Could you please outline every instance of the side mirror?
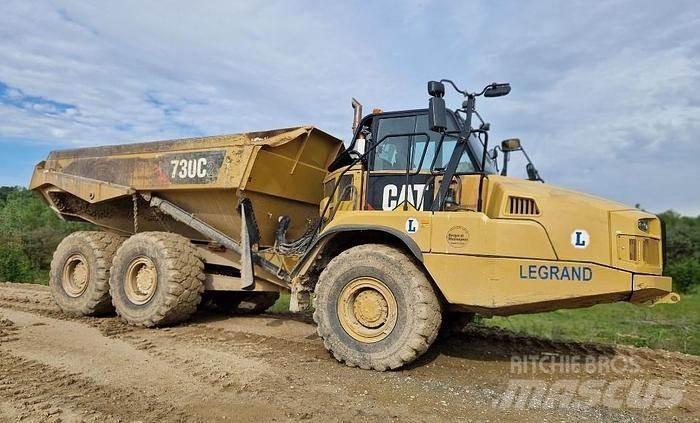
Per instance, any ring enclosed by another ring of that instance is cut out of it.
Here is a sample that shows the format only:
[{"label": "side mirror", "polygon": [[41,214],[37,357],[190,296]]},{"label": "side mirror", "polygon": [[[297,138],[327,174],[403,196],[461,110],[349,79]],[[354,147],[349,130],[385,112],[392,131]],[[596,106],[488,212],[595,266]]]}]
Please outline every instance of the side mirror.
[{"label": "side mirror", "polygon": [[533,164],[529,162],[526,166],[526,170],[528,177],[529,180],[533,181],[537,181],[541,180],[541,179],[537,170]]},{"label": "side mirror", "polygon": [[511,91],[511,87],[509,83],[505,83],[499,84],[495,83],[486,88],[484,92],[484,97],[498,97],[507,95]]},{"label": "side mirror", "polygon": [[429,81],[428,84],[428,92],[430,96],[435,97],[443,97],[445,93],[445,88],[443,83],[436,81]]},{"label": "side mirror", "polygon": [[431,97],[429,100],[429,111],[428,115],[429,119],[429,130],[436,132],[444,132],[447,128],[447,115],[445,103],[444,99],[440,97]]},{"label": "side mirror", "polygon": [[445,88],[443,83],[436,81],[428,81],[428,92],[431,97],[429,101],[429,130],[436,132],[444,132],[447,128],[447,122],[445,102],[443,98],[445,92]]},{"label": "side mirror", "polygon": [[501,147],[502,151],[507,152],[517,151],[521,149],[521,146],[520,139],[516,138],[510,138],[512,139],[507,139],[501,142]]}]

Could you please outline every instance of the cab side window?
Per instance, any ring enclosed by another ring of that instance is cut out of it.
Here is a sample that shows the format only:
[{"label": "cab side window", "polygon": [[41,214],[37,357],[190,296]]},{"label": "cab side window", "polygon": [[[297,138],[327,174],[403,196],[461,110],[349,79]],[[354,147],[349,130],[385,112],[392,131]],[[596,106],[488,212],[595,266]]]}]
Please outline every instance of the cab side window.
[{"label": "cab side window", "polygon": [[[373,170],[378,171],[396,170],[406,171],[407,162],[410,154],[411,160],[410,171],[431,171],[431,165],[435,164],[433,170],[446,167],[456,145],[456,137],[452,135],[446,135],[441,146],[439,144],[442,134],[428,130],[428,117],[425,113],[411,116],[391,117],[380,118],[377,124],[377,135],[374,142],[379,142],[384,139],[374,152]],[[457,172],[473,172],[474,168],[468,154],[464,154],[458,166]],[[448,114],[448,132],[453,132],[458,130],[454,116]],[[389,136],[399,134],[416,134],[401,136]]]},{"label": "cab side window", "polygon": [[375,149],[373,169],[377,171],[390,170],[406,170],[410,144],[410,136],[390,136],[401,134],[410,134],[415,132],[416,116],[390,117],[380,119],[377,125],[377,133],[374,141],[382,143]]},{"label": "cab side window", "polygon": [[[413,149],[412,158],[413,164],[412,169],[417,171],[419,166],[421,171],[429,171],[434,160],[433,170],[446,167],[456,146],[456,139],[454,135],[446,135],[441,146],[439,144],[442,134],[428,130],[428,118],[427,114],[417,115],[416,129],[415,133],[426,133],[431,137],[428,141],[425,136],[415,136],[413,142]],[[465,151],[458,165],[457,172],[473,172],[474,170],[471,160]],[[454,132],[458,130],[454,116],[448,115],[447,123],[448,125],[447,132]],[[426,146],[427,141],[427,149],[425,155],[421,164],[421,157]]]}]

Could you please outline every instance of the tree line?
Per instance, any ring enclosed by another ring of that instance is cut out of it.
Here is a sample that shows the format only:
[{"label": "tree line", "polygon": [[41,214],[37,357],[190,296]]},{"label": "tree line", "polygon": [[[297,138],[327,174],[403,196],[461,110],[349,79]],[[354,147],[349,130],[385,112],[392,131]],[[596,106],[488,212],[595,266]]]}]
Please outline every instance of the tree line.
[{"label": "tree line", "polygon": [[[77,230],[95,230],[94,226],[84,223],[63,221],[38,198],[24,187],[0,187],[0,281],[28,282],[47,283],[50,264],[53,252],[63,237]],[[658,215],[666,222],[667,238],[666,255],[667,259],[666,274],[674,278],[674,290],[688,292],[700,285],[700,216],[695,217],[683,216],[673,211],[667,211]]]},{"label": "tree line", "polygon": [[0,281],[48,283],[48,274],[53,252],[63,237],[75,231],[82,230],[91,230],[92,226],[84,223],[68,222],[61,219],[47,206],[29,190],[19,187],[8,187],[2,186],[0,190]]}]

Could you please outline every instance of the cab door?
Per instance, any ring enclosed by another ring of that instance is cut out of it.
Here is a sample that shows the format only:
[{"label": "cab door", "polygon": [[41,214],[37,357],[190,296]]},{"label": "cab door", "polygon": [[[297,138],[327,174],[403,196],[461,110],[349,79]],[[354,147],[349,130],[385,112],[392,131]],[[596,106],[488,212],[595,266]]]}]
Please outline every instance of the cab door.
[{"label": "cab door", "polygon": [[434,178],[429,171],[422,168],[421,163],[423,152],[431,140],[431,135],[420,127],[424,120],[427,128],[427,115],[424,110],[415,112],[387,113],[375,116],[372,126],[372,141],[375,149],[368,159],[368,175],[366,179],[365,210],[371,213],[374,221],[385,226],[389,226],[413,239],[423,252],[430,251],[431,224]]},{"label": "cab door", "polygon": [[417,128],[417,124],[420,119],[418,114],[397,113],[380,115],[373,123],[373,142],[378,145],[370,158],[366,200],[368,210],[377,210],[392,211],[401,206],[404,210],[410,207],[421,211],[432,210],[432,196],[424,193],[432,192],[433,180],[429,172],[422,172],[419,167],[420,157],[422,153],[421,149],[429,139],[429,134]]}]

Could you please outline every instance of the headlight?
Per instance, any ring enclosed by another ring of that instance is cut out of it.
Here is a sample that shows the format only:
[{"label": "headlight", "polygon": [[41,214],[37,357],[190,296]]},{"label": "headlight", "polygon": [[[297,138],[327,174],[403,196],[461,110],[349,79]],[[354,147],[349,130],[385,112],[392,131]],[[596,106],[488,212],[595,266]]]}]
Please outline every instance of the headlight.
[{"label": "headlight", "polygon": [[649,232],[649,227],[650,219],[639,219],[638,222],[638,229],[644,232]]}]

